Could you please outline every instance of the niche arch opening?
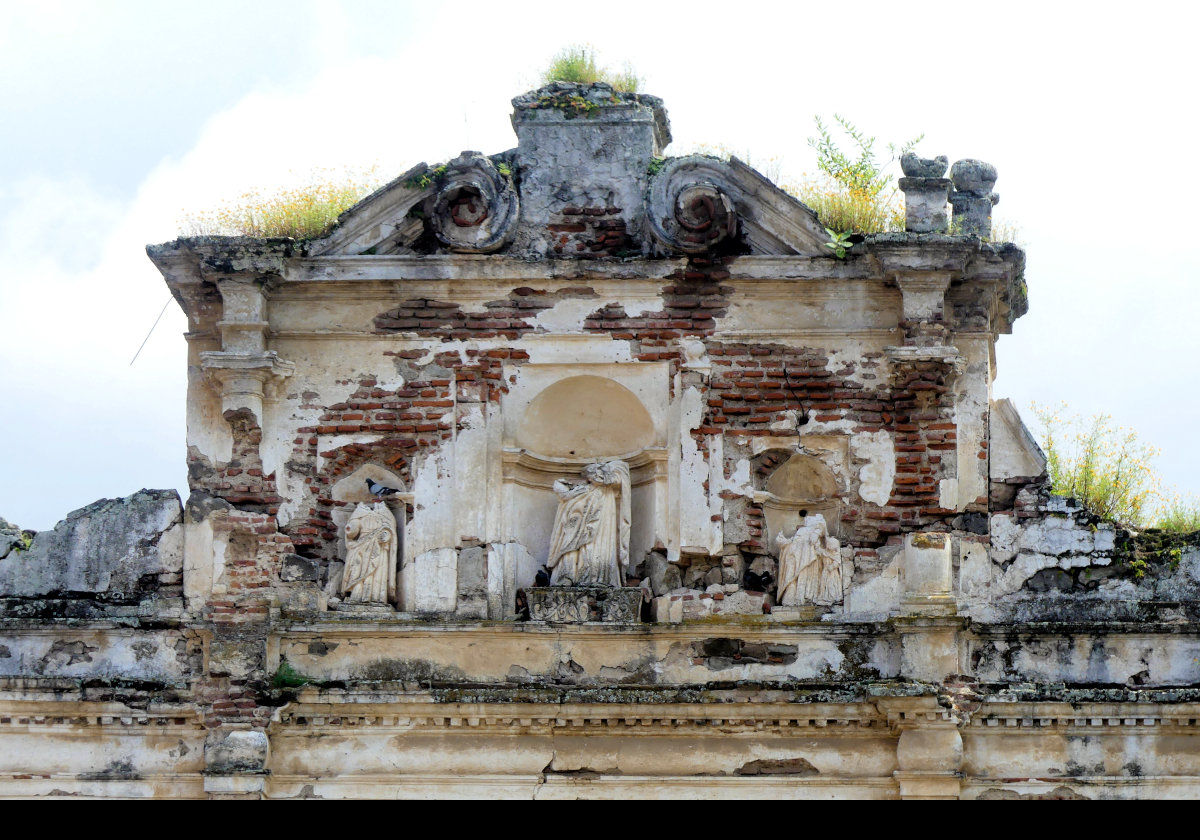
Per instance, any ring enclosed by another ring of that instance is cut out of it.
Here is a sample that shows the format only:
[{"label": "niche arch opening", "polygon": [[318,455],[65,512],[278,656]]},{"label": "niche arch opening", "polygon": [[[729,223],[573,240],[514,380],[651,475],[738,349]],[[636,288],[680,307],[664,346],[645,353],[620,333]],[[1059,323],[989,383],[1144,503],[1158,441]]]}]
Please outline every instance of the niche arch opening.
[{"label": "niche arch opening", "polygon": [[607,377],[585,374],[562,379],[541,391],[527,406],[517,431],[516,443],[521,449],[554,459],[564,459],[583,463],[603,457],[615,457],[641,451],[654,446],[655,430],[652,417],[639,398],[625,386]]}]

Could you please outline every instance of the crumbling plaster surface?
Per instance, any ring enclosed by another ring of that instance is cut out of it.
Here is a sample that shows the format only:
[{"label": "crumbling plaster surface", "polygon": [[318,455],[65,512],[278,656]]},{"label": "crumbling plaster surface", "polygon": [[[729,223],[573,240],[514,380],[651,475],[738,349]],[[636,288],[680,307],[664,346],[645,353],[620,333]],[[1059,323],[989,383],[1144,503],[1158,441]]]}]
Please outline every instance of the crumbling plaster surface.
[{"label": "crumbling plaster surface", "polygon": [[70,514],[52,530],[38,533],[27,551],[10,552],[0,560],[0,594],[9,597],[98,596],[117,601],[136,601],[143,589],[156,589],[158,575],[180,575],[183,563],[182,510],[178,496],[174,491],[142,491],[124,499],[103,499]]},{"label": "crumbling plaster surface", "polygon": [[[661,101],[596,86],[554,85],[514,100],[518,148],[489,157],[467,152],[444,167],[417,166],[349,212],[322,241],[192,238],[147,249],[189,318],[188,503],[154,492],[80,511],[26,550],[19,530],[7,528],[0,565],[0,741],[0,795],[253,798],[428,797],[964,798],[1195,796],[1200,549],[1196,539],[1123,530],[1047,493],[1043,458],[1010,403],[990,400],[995,341],[1025,311],[1024,256],[1018,248],[933,231],[870,235],[836,260],[814,215],[740,160],[658,159],[670,135]],[[641,597],[643,619],[560,625],[526,614],[557,510],[554,479],[578,480],[584,462],[622,456],[631,469],[630,602]],[[375,501],[366,479],[388,486],[400,542],[398,604],[338,604],[348,521],[357,503]],[[777,606],[777,537],[794,534],[802,511],[823,515],[840,553],[827,555],[842,583],[834,603]],[[990,166],[946,159],[906,161],[910,218],[938,221],[941,190],[982,231],[991,200],[966,182]]]},{"label": "crumbling plaster surface", "polygon": [[401,625],[294,627],[280,637],[278,654],[311,677],[329,682],[362,679],[460,681],[515,685],[548,683],[581,686],[615,684],[703,685],[715,681],[804,681],[822,684],[832,679],[886,679],[896,675],[899,661],[895,641],[848,629],[841,633],[818,627],[783,630],[766,625],[756,628],[732,622],[711,627],[647,628],[635,634],[615,628],[570,629],[528,625],[519,632],[498,634],[485,627],[418,628]]}]

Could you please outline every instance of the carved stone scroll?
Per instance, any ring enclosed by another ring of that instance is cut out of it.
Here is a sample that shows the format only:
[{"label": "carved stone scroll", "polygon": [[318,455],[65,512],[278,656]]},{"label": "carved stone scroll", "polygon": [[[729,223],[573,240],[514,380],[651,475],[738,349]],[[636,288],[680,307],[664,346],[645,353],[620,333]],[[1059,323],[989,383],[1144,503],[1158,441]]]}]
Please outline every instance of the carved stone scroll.
[{"label": "carved stone scroll", "polygon": [[689,156],[668,161],[651,182],[647,198],[647,216],[653,236],[670,250],[690,254],[706,253],[737,234],[738,216],[723,184],[729,177],[726,164],[718,160],[702,156]]},{"label": "carved stone scroll", "polygon": [[489,253],[499,250],[511,241],[519,215],[519,197],[509,178],[501,174],[489,158],[474,152],[465,152],[448,164],[432,208],[431,224],[438,239],[453,251],[467,253]]}]

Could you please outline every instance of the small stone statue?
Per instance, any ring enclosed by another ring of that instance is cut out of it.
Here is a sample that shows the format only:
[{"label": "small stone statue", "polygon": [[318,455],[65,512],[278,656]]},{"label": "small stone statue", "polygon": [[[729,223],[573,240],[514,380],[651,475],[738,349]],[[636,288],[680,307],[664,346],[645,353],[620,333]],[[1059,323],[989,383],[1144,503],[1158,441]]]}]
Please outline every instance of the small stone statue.
[{"label": "small stone statue", "polygon": [[842,601],[840,542],[828,534],[826,521],[822,515],[805,515],[803,521],[791,538],[778,534],[775,541],[779,550],[778,585],[777,603],[782,606],[831,605]]},{"label": "small stone statue", "polygon": [[630,519],[630,477],[628,465],[618,459],[588,465],[581,471],[586,483],[572,486],[559,479],[553,485],[559,500],[552,531],[547,567],[551,572],[551,586],[623,586],[629,561]]},{"label": "small stone statue", "polygon": [[359,503],[345,526],[347,554],[341,587],[345,604],[387,604],[395,601],[397,596],[396,565],[398,539],[394,516],[384,503],[367,504]]}]

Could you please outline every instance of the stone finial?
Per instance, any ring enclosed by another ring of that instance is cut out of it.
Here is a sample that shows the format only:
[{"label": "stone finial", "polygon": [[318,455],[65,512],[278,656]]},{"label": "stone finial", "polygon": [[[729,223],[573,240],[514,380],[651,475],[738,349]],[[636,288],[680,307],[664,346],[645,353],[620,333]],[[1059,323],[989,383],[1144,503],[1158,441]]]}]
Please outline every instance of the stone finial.
[{"label": "stone finial", "polygon": [[944,178],[949,164],[948,158],[944,155],[931,159],[922,158],[911,152],[907,152],[902,155],[900,162],[903,174],[908,177],[917,178]]},{"label": "stone finial", "polygon": [[954,189],[948,198],[953,207],[954,217],[962,233],[986,237],[991,233],[991,209],[999,201],[999,196],[991,191],[998,177],[995,167],[985,162],[971,159],[965,159],[954,162],[950,174]]},{"label": "stone finial", "polygon": [[899,188],[905,195],[906,231],[917,233],[935,233],[946,232],[948,225],[947,203],[952,181],[944,177],[948,161],[945,156],[929,159],[921,158],[909,151],[901,157],[901,166],[904,176],[898,182]]}]

